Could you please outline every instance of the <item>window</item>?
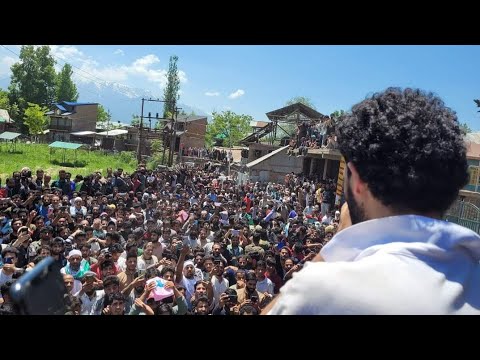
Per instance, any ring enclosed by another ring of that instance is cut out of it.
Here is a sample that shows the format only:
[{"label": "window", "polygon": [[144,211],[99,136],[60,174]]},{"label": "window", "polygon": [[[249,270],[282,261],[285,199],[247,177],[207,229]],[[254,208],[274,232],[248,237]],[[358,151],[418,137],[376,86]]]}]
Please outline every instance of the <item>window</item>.
[{"label": "window", "polygon": [[470,176],[468,185],[475,186],[477,185],[479,178],[479,167],[477,166],[469,166],[469,167],[468,171]]}]

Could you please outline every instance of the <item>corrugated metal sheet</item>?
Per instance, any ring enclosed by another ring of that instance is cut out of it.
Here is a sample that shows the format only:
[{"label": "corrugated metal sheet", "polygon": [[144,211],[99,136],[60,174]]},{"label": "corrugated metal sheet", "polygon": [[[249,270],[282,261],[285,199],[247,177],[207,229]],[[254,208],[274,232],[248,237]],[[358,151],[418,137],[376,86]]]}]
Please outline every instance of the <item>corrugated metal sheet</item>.
[{"label": "corrugated metal sheet", "polygon": [[86,103],[70,102],[64,101],[63,103],[69,106],[75,106],[90,105],[94,105],[98,103]]},{"label": "corrugated metal sheet", "polygon": [[66,142],[56,141],[50,144],[49,143],[49,147],[60,148],[67,149],[71,149],[75,150],[82,146],[82,144],[72,143]]},{"label": "corrugated metal sheet", "polygon": [[97,135],[102,136],[114,136],[123,135],[128,133],[128,130],[119,129],[115,129],[113,130],[106,131],[98,133],[97,134]]},{"label": "corrugated metal sheet", "polygon": [[2,132],[4,133],[0,134],[0,139],[5,140],[12,140],[16,138],[21,135],[20,133],[10,132]]},{"label": "corrugated metal sheet", "polygon": [[9,123],[13,121],[12,120],[9,115],[8,111],[4,109],[0,109],[0,122],[5,122]]}]

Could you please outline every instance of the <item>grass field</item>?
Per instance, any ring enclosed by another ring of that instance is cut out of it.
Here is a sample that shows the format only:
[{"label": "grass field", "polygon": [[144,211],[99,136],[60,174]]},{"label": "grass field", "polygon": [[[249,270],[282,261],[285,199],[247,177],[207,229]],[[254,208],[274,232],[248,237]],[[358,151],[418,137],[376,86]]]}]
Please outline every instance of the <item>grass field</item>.
[{"label": "grass field", "polygon": [[100,151],[95,151],[77,150],[76,159],[74,150],[66,150],[65,155],[65,165],[63,162],[63,157],[64,149],[58,149],[52,150],[45,144],[33,144],[17,143],[16,150],[14,153],[8,152],[9,148],[7,144],[2,143],[0,146],[0,177],[4,186],[5,178],[12,176],[12,172],[21,170],[21,168],[26,166],[30,168],[34,174],[37,169],[42,169],[48,174],[52,175],[52,180],[58,178],[58,169],[64,169],[72,174],[72,179],[76,174],[87,175],[95,171],[100,171],[105,174],[108,167],[115,169],[119,167],[130,173],[136,168],[135,153],[125,152],[113,155],[110,154],[106,155]]}]

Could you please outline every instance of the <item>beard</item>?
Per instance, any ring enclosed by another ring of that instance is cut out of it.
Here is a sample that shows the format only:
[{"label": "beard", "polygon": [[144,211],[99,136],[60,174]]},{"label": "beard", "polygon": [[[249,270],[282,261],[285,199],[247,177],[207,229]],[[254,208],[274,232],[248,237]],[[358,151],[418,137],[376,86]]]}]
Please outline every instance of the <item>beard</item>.
[{"label": "beard", "polygon": [[350,182],[348,182],[347,185],[345,197],[346,202],[347,202],[350,215],[352,223],[352,225],[368,220],[366,217],[364,207],[357,202],[354,197],[353,192],[350,185]]}]

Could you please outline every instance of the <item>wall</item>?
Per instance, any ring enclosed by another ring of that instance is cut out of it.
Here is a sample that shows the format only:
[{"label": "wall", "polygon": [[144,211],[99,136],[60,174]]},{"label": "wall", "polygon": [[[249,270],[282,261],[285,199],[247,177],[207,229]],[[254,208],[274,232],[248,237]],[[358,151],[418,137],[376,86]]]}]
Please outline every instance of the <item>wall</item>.
[{"label": "wall", "polygon": [[180,142],[184,144],[185,147],[192,147],[201,148],[205,147],[205,140],[207,121],[206,119],[202,119],[197,121],[185,122],[185,128],[186,132],[183,133],[180,138]]},{"label": "wall", "polygon": [[[280,146],[267,144],[257,143],[251,143],[249,145],[248,162],[251,162],[261,157],[266,155],[274,150],[275,150],[281,147]],[[257,157],[255,154],[257,150],[261,153]]]},{"label": "wall", "polygon": [[263,181],[279,183],[284,183],[285,174],[293,172],[297,174],[302,172],[303,164],[303,157],[289,156],[286,154],[287,149],[271,157],[249,169],[250,181]]},{"label": "wall", "polygon": [[96,131],[96,126],[98,110],[98,106],[96,103],[91,105],[87,105],[75,106],[75,113],[69,116],[72,120],[72,128],[71,132],[84,131]]}]

